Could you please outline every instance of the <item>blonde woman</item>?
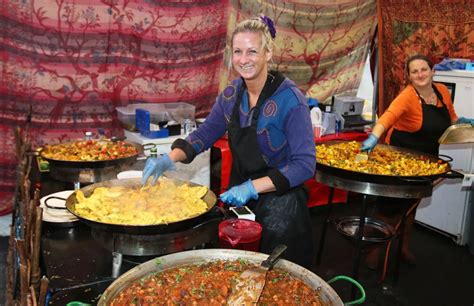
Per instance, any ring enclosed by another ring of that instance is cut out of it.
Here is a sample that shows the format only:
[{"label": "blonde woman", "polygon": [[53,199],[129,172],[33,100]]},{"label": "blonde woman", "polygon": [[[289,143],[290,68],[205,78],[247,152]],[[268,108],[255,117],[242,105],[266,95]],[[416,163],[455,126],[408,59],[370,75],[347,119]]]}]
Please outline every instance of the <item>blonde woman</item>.
[{"label": "blonde woman", "polygon": [[257,221],[263,226],[260,251],[270,253],[277,244],[286,244],[288,248],[283,257],[308,268],[313,264],[313,243],[311,222],[307,205],[308,195],[303,186],[304,181],[314,176],[316,162],[315,147],[307,99],[294,83],[280,73],[269,71],[268,64],[272,57],[273,44],[276,33],[272,20],[264,15],[240,22],[233,33],[231,42],[232,68],[241,76],[236,79],[218,96],[215,104],[205,122],[185,139],[179,139],[174,142],[170,153],[156,159],[149,159],[144,170],[143,183],[152,175],[155,180],[166,170],[172,169],[175,162],[190,163],[198,153],[208,149],[227,132],[233,161],[230,179],[230,189],[221,195],[221,200],[228,205],[238,206],[247,205],[255,212]]}]

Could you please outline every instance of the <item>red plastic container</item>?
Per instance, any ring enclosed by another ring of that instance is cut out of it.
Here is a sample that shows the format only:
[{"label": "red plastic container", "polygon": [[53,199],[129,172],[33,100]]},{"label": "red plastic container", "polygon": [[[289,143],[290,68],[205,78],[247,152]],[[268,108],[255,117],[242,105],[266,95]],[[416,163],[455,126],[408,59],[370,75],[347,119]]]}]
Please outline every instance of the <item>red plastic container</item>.
[{"label": "red plastic container", "polygon": [[225,248],[238,249],[252,251],[258,251],[260,243],[262,229],[261,225],[257,222],[249,220],[243,219],[230,219],[222,221],[219,225],[219,241],[220,247]]}]

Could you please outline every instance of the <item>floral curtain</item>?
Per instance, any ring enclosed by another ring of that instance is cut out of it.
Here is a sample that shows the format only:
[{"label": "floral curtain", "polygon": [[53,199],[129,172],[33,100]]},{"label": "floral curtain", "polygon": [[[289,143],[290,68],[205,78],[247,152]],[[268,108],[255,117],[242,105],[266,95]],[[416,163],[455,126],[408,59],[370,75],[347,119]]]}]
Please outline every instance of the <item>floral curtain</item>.
[{"label": "floral curtain", "polygon": [[[279,0],[267,1],[241,0],[232,0],[229,18],[229,26],[228,41],[235,24],[244,19],[262,13],[268,16],[274,20],[277,32],[275,43],[276,48],[273,57],[273,68],[282,72],[297,83],[304,92],[322,102],[329,102],[333,95],[356,95],[361,79],[364,65],[377,22],[375,0],[355,0],[313,1],[309,0],[297,1],[283,1]],[[229,58],[228,49],[225,58]]]},{"label": "floral curtain", "polygon": [[195,105],[198,117],[208,113],[219,91],[232,76],[228,66],[228,52],[226,44],[236,23],[245,18],[262,13],[274,19],[278,31],[273,66],[294,80],[305,92],[321,101],[327,101],[333,94],[355,94],[359,85],[369,43],[376,24],[376,0],[291,1],[217,0],[183,1],[157,0],[153,1],[105,0],[0,0],[1,47],[0,82],[0,214],[11,210],[16,178],[15,168],[17,164],[13,129],[27,126],[33,149],[47,143],[54,143],[83,136],[85,131],[104,129],[107,136],[120,135],[122,131],[114,108],[134,103],[188,102]]},{"label": "floral curtain", "polygon": [[103,128],[107,135],[120,135],[122,131],[116,117],[115,107],[140,102],[160,103],[165,102],[189,102],[196,106],[197,115],[208,112],[218,91],[219,78],[218,69],[222,65],[225,42],[228,0],[190,1],[127,1],[61,0],[54,1],[20,0],[1,0],[0,12],[1,36],[0,131],[0,212],[10,208],[15,182],[15,170],[16,162],[13,128],[17,126],[23,127],[30,117],[29,132],[33,147],[83,136],[85,131]]},{"label": "floral curtain", "polygon": [[408,1],[392,0],[378,0],[379,18],[380,29],[378,38],[380,63],[379,68],[379,114],[383,113],[390,103],[406,85],[406,75],[404,69],[405,62],[408,57],[417,53],[423,54],[432,59],[434,63],[441,61],[445,57],[455,58],[474,59],[474,17],[473,10],[474,0],[412,0]]}]

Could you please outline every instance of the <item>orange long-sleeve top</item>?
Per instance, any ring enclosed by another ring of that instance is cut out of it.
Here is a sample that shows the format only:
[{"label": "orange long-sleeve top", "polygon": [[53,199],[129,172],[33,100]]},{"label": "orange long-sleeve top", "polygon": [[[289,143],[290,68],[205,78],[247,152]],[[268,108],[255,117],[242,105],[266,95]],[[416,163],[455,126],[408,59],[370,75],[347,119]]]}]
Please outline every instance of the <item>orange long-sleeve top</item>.
[{"label": "orange long-sleeve top", "polygon": [[[411,85],[408,85],[392,102],[389,107],[379,119],[378,123],[382,124],[387,132],[385,139],[386,144],[390,144],[390,139],[393,129],[409,132],[416,132],[421,128],[423,116],[422,115],[422,103],[416,92],[415,88]],[[449,89],[444,85],[439,83],[433,83],[440,93],[449,112],[451,123],[456,122],[458,118],[455,112]],[[442,102],[438,99],[437,103],[437,107],[441,107],[443,106]]]}]

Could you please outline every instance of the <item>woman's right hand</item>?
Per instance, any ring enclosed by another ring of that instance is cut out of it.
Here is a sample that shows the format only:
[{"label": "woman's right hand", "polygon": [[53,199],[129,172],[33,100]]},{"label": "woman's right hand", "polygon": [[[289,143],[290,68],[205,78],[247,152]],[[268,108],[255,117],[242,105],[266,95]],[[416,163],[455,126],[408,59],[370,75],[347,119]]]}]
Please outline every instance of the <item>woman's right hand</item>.
[{"label": "woman's right hand", "polygon": [[362,144],[361,151],[368,151],[369,153],[374,149],[378,142],[378,137],[372,134],[370,134],[368,138]]},{"label": "woman's right hand", "polygon": [[154,185],[158,179],[164,172],[168,170],[172,170],[176,169],[175,165],[167,153],[157,158],[148,158],[145,165],[143,172],[142,181],[142,185],[145,185],[149,177],[153,176],[152,184]]},{"label": "woman's right hand", "polygon": [[457,121],[456,120],[456,124],[471,124],[471,126],[474,126],[474,119],[467,118],[463,117],[459,117]]},{"label": "woman's right hand", "polygon": [[251,179],[250,179],[240,185],[235,186],[231,188],[220,196],[221,201],[226,204],[238,207],[242,206],[252,199],[257,200],[259,196],[253,184]]}]

